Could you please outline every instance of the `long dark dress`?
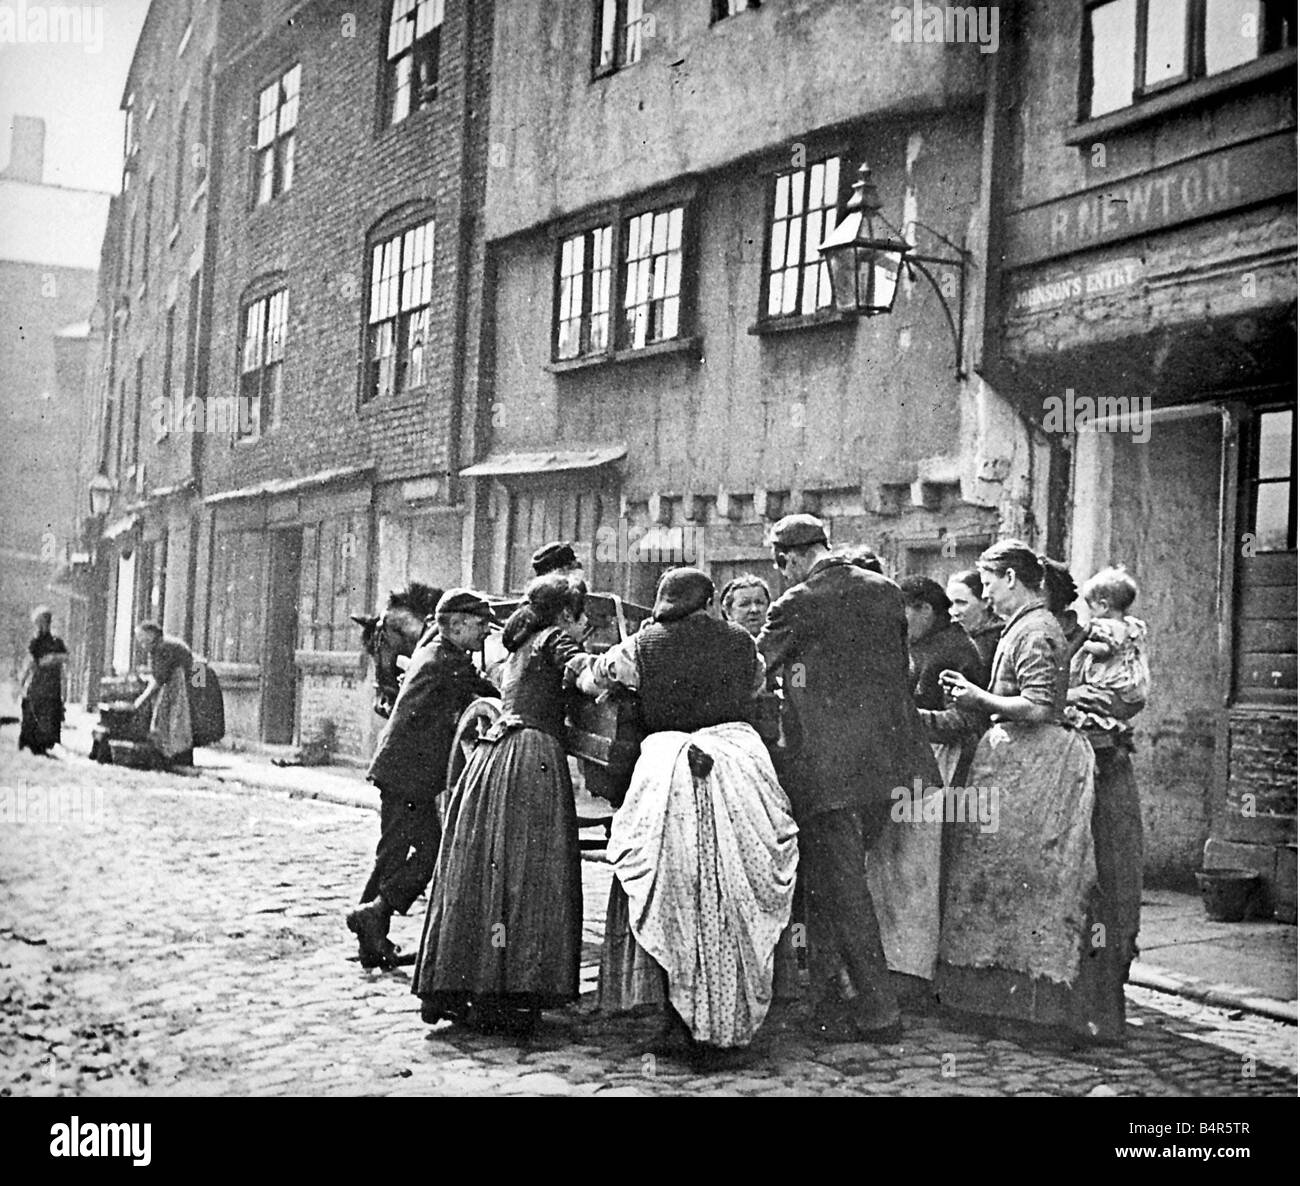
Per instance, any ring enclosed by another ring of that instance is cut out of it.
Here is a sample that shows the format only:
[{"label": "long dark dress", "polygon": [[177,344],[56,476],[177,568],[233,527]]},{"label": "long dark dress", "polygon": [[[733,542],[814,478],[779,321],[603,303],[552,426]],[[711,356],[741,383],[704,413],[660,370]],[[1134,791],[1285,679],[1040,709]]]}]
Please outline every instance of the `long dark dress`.
[{"label": "long dark dress", "polygon": [[21,705],[21,722],[18,749],[27,748],[34,754],[43,754],[60,741],[64,710],[62,691],[62,666],[57,664],[41,666],[40,659],[53,654],[67,654],[67,649],[61,638],[43,632],[29,642],[29,652],[34,667],[32,677]]},{"label": "long dark dress", "polygon": [[561,735],[563,724],[563,668],[569,659],[582,653],[577,644],[554,626],[537,632],[510,656],[503,669],[503,717],[479,744],[452,792],[412,987],[424,1002],[426,1021],[435,1013],[462,1020],[472,1008],[533,1010],[567,1004],[578,997],[582,918],[582,889],[574,797]]}]

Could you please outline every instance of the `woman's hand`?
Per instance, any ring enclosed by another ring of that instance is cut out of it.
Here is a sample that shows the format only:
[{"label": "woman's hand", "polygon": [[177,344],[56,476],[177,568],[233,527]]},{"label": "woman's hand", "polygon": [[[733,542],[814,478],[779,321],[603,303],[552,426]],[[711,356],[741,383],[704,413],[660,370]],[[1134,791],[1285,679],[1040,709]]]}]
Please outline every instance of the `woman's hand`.
[{"label": "woman's hand", "polygon": [[985,693],[960,672],[950,669],[946,669],[939,674],[939,682],[947,698],[958,708],[983,708],[986,702]]}]

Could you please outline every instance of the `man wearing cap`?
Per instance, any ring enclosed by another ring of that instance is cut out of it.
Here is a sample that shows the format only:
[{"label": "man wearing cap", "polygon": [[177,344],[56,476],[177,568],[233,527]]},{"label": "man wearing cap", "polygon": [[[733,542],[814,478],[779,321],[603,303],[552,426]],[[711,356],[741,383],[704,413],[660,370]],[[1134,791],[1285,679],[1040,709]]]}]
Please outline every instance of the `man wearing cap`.
[{"label": "man wearing cap", "polygon": [[536,576],[548,575],[555,572],[582,572],[582,566],[571,544],[563,541],[557,541],[546,544],[535,551],[530,559]]},{"label": "man wearing cap", "polygon": [[374,866],[358,907],[347,916],[347,927],[358,937],[362,967],[389,967],[396,962],[397,950],[386,937],[392,912],[405,913],[431,880],[442,832],[434,802],[443,791],[454,732],[461,713],[478,696],[500,696],[497,688],[479,675],[469,656],[481,647],[493,616],[487,600],[470,589],[450,589],[437,602],[434,622],[416,647],[391,714],[381,733],[367,776],[381,794],[381,833]]},{"label": "man wearing cap", "polygon": [[[927,786],[937,781],[934,759],[910,695],[906,619],[901,592],[891,580],[830,553],[824,524],[814,516],[796,513],[775,523],[770,539],[776,566],[793,586],[771,606],[757,645],[771,676],[782,673],[785,698],[795,718],[798,747],[786,757],[783,777],[800,829],[800,856],[808,923],[809,964],[816,1001],[813,1023],[816,1033],[831,1040],[888,1040],[898,1032],[899,1008],[888,974],[877,916],[865,875],[866,851],[888,821],[893,789],[920,777]],[[839,988],[839,967],[846,969],[854,997],[845,1002]]]}]

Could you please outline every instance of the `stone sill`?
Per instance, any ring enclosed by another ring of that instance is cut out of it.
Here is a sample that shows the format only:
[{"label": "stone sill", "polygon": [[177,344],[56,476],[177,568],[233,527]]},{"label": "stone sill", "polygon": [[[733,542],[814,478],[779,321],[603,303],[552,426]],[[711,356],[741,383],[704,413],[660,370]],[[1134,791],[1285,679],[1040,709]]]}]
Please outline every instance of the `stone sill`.
[{"label": "stone sill", "polygon": [[839,326],[854,323],[857,319],[854,315],[832,310],[824,310],[813,314],[775,317],[763,319],[749,326],[746,332],[751,335],[762,336],[833,326]]},{"label": "stone sill", "polygon": [[702,340],[698,335],[654,343],[644,347],[618,350],[597,355],[552,361],[543,368],[553,374],[559,374],[596,367],[626,363],[646,358],[670,355],[686,355],[698,362],[702,356]]},{"label": "stone sill", "polygon": [[244,687],[259,684],[262,666],[258,663],[246,663],[215,661],[210,661],[211,668],[223,685],[230,687]]}]

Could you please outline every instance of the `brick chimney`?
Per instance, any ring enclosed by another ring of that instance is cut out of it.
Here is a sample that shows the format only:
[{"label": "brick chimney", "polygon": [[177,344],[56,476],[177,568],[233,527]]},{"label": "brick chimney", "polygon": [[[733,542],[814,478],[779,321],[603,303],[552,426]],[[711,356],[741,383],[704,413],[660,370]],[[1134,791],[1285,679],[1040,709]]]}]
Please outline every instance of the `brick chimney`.
[{"label": "brick chimney", "polygon": [[11,127],[11,146],[9,163],[1,175],[5,178],[38,184],[42,183],[44,156],[45,126],[44,120],[38,117],[14,115]]}]

